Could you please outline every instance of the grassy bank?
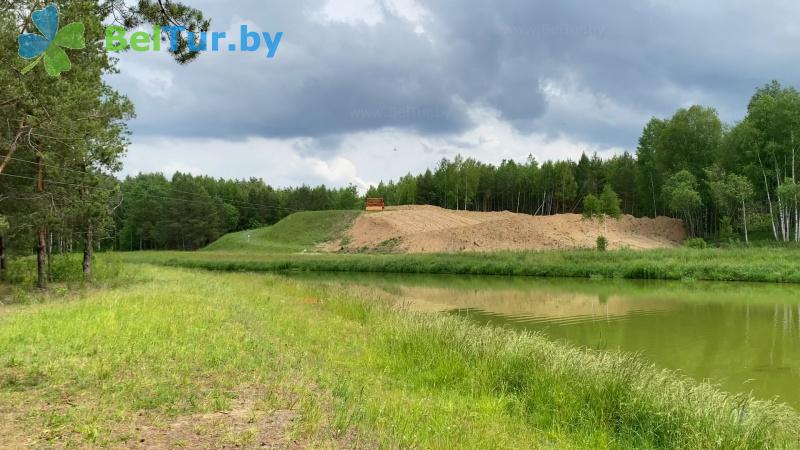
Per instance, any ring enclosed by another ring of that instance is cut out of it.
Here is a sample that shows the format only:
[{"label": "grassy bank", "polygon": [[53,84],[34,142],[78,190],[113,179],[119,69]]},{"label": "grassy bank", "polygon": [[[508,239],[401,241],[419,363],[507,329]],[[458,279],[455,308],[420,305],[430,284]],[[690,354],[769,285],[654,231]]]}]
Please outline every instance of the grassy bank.
[{"label": "grassy bank", "polygon": [[340,239],[356,218],[362,212],[358,211],[311,211],[295,213],[285,218],[273,226],[227,234],[207,247],[205,251],[241,251],[283,253],[310,251],[314,251],[317,244]]},{"label": "grassy bank", "polygon": [[0,308],[0,433],[10,445],[61,446],[81,445],[218,447],[223,445],[253,447],[258,445],[332,447],[525,448],[547,446],[582,448],[797,448],[798,415],[787,407],[727,395],[627,356],[578,350],[550,342],[540,336],[481,327],[449,316],[417,315],[393,309],[389,300],[380,301],[368,292],[356,295],[269,275],[194,272],[141,265],[133,267],[142,281],[138,285],[93,292],[69,301]]},{"label": "grassy bank", "polygon": [[384,255],[318,254],[276,254],[253,252],[132,253],[125,256],[126,260],[180,267],[227,271],[304,271],[498,275],[550,277],[631,279],[734,281],[800,283],[800,249],[784,248],[701,249],[679,248],[669,250],[597,252],[593,251],[531,252],[479,254],[470,253],[427,255],[400,254]]}]

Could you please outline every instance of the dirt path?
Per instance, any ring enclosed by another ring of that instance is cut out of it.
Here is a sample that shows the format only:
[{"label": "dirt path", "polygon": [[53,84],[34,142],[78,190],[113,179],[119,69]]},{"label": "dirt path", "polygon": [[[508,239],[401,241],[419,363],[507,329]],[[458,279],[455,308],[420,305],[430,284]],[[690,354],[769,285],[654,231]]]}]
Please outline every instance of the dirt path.
[{"label": "dirt path", "polygon": [[678,246],[687,237],[681,220],[661,217],[654,219],[626,216],[619,220],[585,221],[580,215],[570,214],[544,217],[506,212],[490,213],[455,211],[429,206],[405,206],[389,208],[383,212],[362,214],[354,223],[344,244],[332,245],[347,250],[391,250],[420,253],[475,251],[530,250],[545,250],[595,248],[597,236],[603,235],[609,240],[609,248],[653,249]]}]

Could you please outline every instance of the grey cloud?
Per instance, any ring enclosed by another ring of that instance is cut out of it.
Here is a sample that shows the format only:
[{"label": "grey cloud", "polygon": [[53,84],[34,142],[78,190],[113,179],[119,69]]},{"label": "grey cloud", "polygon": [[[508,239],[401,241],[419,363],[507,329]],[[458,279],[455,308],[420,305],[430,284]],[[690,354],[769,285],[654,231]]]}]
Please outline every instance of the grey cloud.
[{"label": "grey cloud", "polygon": [[[213,17],[216,30],[242,19],[255,23],[263,31],[284,31],[285,35],[276,59],[268,61],[263,55],[209,54],[187,67],[176,67],[165,57],[127,54],[122,57],[135,77],[137,67],[172,74],[174,84],[167,97],[149,96],[138,87],[141,81],[125,75],[115,77],[113,83],[135,99],[139,115],[133,130],[139,134],[241,139],[249,136],[329,138],[349,133],[391,127],[415,130],[422,135],[460,132],[471,127],[468,112],[471,106],[490,106],[521,131],[568,135],[597,145],[633,147],[642,125],[629,117],[666,116],[686,102],[699,101],[718,107],[724,120],[739,119],[754,88],[774,78],[800,85],[800,77],[793,67],[798,30],[792,23],[800,6],[782,1],[769,5],[753,1],[671,1],[611,0],[603,2],[498,0],[491,2],[437,0],[419,1],[430,13],[423,35],[415,32],[414,25],[384,9],[384,21],[376,25],[336,23],[322,24],[309,19],[311,12],[321,9],[323,0],[285,2],[256,0],[232,1],[190,0]],[[541,80],[571,80],[587,92],[613,100],[615,110],[630,113],[599,120],[588,105],[578,102],[555,109],[539,86]]]}]

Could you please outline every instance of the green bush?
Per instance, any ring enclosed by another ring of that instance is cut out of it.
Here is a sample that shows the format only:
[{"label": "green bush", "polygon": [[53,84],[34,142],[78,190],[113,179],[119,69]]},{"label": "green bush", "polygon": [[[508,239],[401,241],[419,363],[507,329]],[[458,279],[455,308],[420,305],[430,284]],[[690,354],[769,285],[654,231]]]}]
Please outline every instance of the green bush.
[{"label": "green bush", "polygon": [[583,207],[583,217],[586,219],[592,219],[596,217],[602,217],[603,214],[602,209],[602,205],[599,198],[594,195],[590,194],[585,197]]},{"label": "green bush", "polygon": [[720,230],[719,241],[721,242],[730,243],[735,241],[736,237],[733,227],[732,220],[729,216],[724,216],[720,218]]},{"label": "green bush", "polygon": [[607,250],[608,246],[608,242],[607,238],[601,235],[600,237],[599,235],[596,242],[597,250],[601,252],[605,252]]},{"label": "green bush", "polygon": [[685,241],[684,245],[689,248],[700,249],[705,249],[709,247],[709,246],[706,241],[702,238],[690,238]]},{"label": "green bush", "polygon": [[618,219],[622,217],[622,211],[620,206],[621,200],[610,184],[606,184],[601,194],[599,199],[602,209],[602,213],[612,218]]}]

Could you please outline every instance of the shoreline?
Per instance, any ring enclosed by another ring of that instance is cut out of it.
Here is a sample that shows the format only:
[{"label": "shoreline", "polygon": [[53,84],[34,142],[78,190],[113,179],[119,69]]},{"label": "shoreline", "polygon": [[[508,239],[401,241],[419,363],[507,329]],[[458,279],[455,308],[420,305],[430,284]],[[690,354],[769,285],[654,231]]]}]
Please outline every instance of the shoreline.
[{"label": "shoreline", "polygon": [[642,280],[681,280],[800,284],[800,250],[792,248],[767,248],[727,249],[681,249],[641,251],[622,250],[603,252],[589,251],[519,252],[433,254],[354,254],[322,253],[308,254],[240,252],[137,252],[115,254],[126,261],[150,263],[168,266],[224,271],[271,272],[332,272],[465,275],[517,276],[548,278],[588,278]]}]

